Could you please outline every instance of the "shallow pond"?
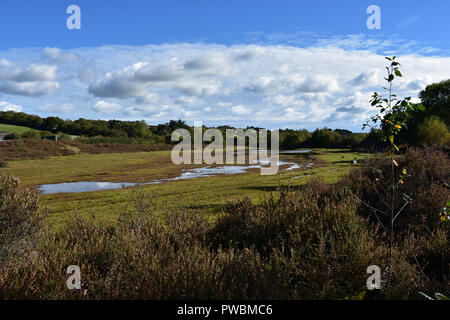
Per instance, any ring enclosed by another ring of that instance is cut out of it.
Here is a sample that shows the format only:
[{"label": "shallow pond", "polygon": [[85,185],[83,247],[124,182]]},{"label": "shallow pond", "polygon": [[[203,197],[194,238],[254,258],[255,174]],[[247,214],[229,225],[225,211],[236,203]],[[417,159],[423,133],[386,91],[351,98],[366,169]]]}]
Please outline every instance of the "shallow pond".
[{"label": "shallow pond", "polygon": [[[257,161],[249,165],[226,165],[215,167],[210,166],[190,169],[183,169],[183,172],[179,176],[172,178],[154,180],[146,183],[140,183],[124,182],[120,183],[106,182],[78,182],[51,184],[46,184],[39,187],[38,191],[43,194],[70,193],[90,192],[95,191],[120,189],[140,185],[156,184],[168,181],[173,181],[198,178],[203,177],[211,177],[219,175],[230,175],[244,173],[249,169],[260,168],[271,163],[269,158]],[[290,171],[302,168],[302,167],[309,168],[314,164],[312,162],[305,165],[300,165],[293,162],[278,161],[278,166],[290,166],[282,170]],[[282,151],[279,153],[287,153],[291,154],[296,153],[307,153],[312,150],[291,150],[289,151]]]},{"label": "shallow pond", "polygon": [[44,194],[65,193],[73,193],[93,191],[117,189],[124,188],[136,185],[136,183],[122,183],[100,182],[75,182],[71,183],[67,183],[51,184],[41,185],[39,189],[40,193]]}]

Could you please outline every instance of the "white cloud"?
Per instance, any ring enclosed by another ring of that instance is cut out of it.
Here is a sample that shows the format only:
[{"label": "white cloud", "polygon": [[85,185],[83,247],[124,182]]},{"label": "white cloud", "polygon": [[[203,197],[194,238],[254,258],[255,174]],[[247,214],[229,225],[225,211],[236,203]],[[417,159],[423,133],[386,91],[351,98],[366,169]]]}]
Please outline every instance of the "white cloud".
[{"label": "white cloud", "polygon": [[212,81],[206,82],[196,81],[198,82],[192,81],[176,84],[173,88],[184,94],[190,96],[204,97],[213,95],[219,92],[221,85],[220,81]]},{"label": "white cloud", "polygon": [[232,111],[234,114],[241,115],[248,115],[251,111],[247,108],[242,105],[237,105],[232,107]]},{"label": "white cloud", "polygon": [[51,81],[56,79],[56,75],[57,67],[53,65],[37,64],[33,64],[25,68],[20,68],[16,66],[12,63],[4,59],[0,65],[0,80],[6,80],[18,82],[44,81]]},{"label": "white cloud", "polygon": [[182,96],[178,98],[174,101],[178,104],[183,104],[188,106],[192,106],[199,105],[202,103],[201,100],[194,96]]},{"label": "white cloud", "polygon": [[306,93],[327,92],[334,92],[339,90],[339,86],[336,79],[330,75],[320,75],[318,76],[312,76],[309,78],[305,78],[296,88],[297,91]]},{"label": "white cloud", "polygon": [[156,104],[160,102],[161,102],[162,98],[157,94],[153,93],[149,93],[144,96],[136,98],[136,103],[139,104]]},{"label": "white cloud", "polygon": [[92,108],[93,111],[101,113],[112,113],[122,109],[122,106],[116,103],[112,102],[102,101],[103,100],[99,101],[98,101]]},{"label": "white cloud", "polygon": [[72,104],[48,104],[40,107],[39,108],[40,111],[47,113],[68,113],[74,110],[75,108],[76,107]]},{"label": "white cloud", "polygon": [[277,126],[318,127],[332,123],[336,126],[343,127],[368,117],[372,109],[369,104],[370,92],[376,91],[383,92],[386,60],[383,55],[375,53],[377,49],[400,51],[399,57],[404,78],[395,78],[393,91],[399,95],[415,97],[426,85],[449,78],[450,56],[429,56],[429,48],[410,55],[406,41],[396,49],[396,39],[385,39],[369,38],[363,35],[339,36],[308,41],[309,33],[290,35],[272,35],[271,40],[258,45],[247,45],[189,44],[185,43],[139,46],[110,46],[64,50],[56,48],[36,49],[17,49],[13,52],[0,52],[0,91],[3,99],[17,104],[30,106],[27,112],[53,112],[49,105],[60,106],[71,100],[77,107],[72,117],[105,118],[121,115],[129,119],[145,119],[153,123],[175,119],[211,121],[217,124],[252,124],[271,127]]},{"label": "white cloud", "polygon": [[0,84],[0,91],[8,94],[28,96],[35,96],[50,95],[59,89],[59,83],[54,81],[49,81],[39,82],[35,81],[29,82],[19,82],[7,81]]},{"label": "white cloud", "polygon": [[80,58],[76,54],[68,52],[64,52],[64,51],[58,48],[55,48],[45,47],[42,54],[44,60],[48,60],[52,62],[58,63],[63,62],[74,62],[79,60]]},{"label": "white cloud", "polygon": [[12,104],[6,101],[1,101],[0,104],[0,110],[3,111],[8,111],[21,112],[22,110],[22,106],[18,105]]},{"label": "white cloud", "polygon": [[8,94],[28,96],[40,96],[53,94],[59,87],[59,83],[56,81],[57,77],[57,67],[53,65],[41,64],[32,64],[22,67],[5,59],[0,59],[0,92]]}]

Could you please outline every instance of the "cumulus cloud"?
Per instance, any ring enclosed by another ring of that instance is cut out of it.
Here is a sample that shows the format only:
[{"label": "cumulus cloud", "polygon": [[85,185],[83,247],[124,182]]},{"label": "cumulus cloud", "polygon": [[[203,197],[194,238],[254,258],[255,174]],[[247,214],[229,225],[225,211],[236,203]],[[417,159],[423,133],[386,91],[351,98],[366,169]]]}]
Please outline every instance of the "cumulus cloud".
[{"label": "cumulus cloud", "polygon": [[179,104],[186,105],[190,106],[199,105],[202,103],[201,100],[194,96],[181,96],[175,100],[175,103]]},{"label": "cumulus cloud", "polygon": [[55,63],[68,62],[72,62],[79,61],[80,59],[78,55],[73,53],[67,52],[65,52],[58,48],[55,48],[45,47],[42,54],[44,60],[46,60]]},{"label": "cumulus cloud", "polygon": [[381,75],[379,70],[372,70],[369,72],[363,72],[357,75],[357,76],[350,80],[349,84],[353,86],[356,86],[361,87],[359,86],[368,87],[373,87],[382,85],[383,76]]},{"label": "cumulus cloud", "polygon": [[129,75],[137,81],[146,82],[168,82],[173,81],[178,79],[182,76],[181,73],[181,69],[176,65],[170,63],[155,67],[146,63],[141,65],[141,67],[137,68],[134,73]]},{"label": "cumulus cloud", "polygon": [[339,90],[339,86],[336,79],[332,76],[324,75],[318,76],[313,76],[309,78],[305,78],[296,88],[297,91],[302,92],[308,93],[325,92],[334,92]]},{"label": "cumulus cloud", "polygon": [[417,80],[413,80],[407,81],[404,87],[407,90],[412,91],[416,91],[423,90],[426,86],[428,82],[427,80],[423,79],[415,79]]},{"label": "cumulus cloud", "polygon": [[194,81],[190,81],[188,82],[180,83],[175,85],[174,88],[184,94],[190,96],[210,96],[216,94],[219,90],[222,84],[218,81],[201,82],[201,81],[196,82]]},{"label": "cumulus cloud", "polygon": [[239,115],[248,115],[251,111],[247,108],[242,105],[236,105],[231,108],[233,113]]},{"label": "cumulus cloud", "polygon": [[57,67],[53,65],[41,64],[33,64],[23,67],[20,66],[5,59],[0,59],[0,91],[7,94],[29,96],[39,96],[52,94],[59,89],[59,84],[57,80]]},{"label": "cumulus cloud", "polygon": [[267,93],[272,92],[278,89],[279,85],[277,82],[275,77],[265,76],[263,76],[256,79],[248,86],[245,89],[251,92],[258,93]]},{"label": "cumulus cloud", "polygon": [[8,111],[21,112],[22,110],[22,106],[10,103],[6,101],[1,101],[0,104],[0,111]]},{"label": "cumulus cloud", "polygon": [[146,96],[147,92],[144,86],[139,83],[121,79],[112,79],[107,81],[101,81],[89,86],[88,91],[92,94],[97,97],[115,97],[119,98],[136,97],[141,97]]},{"label": "cumulus cloud", "polygon": [[67,113],[72,112],[75,108],[76,107],[72,104],[48,104],[40,107],[39,108],[40,111],[47,113]]},{"label": "cumulus cloud", "polygon": [[25,68],[20,68],[8,61],[3,59],[0,63],[0,80],[6,80],[18,82],[45,81],[51,81],[56,79],[56,75],[57,67],[53,65],[37,64],[33,64]]},{"label": "cumulus cloud", "polygon": [[103,100],[99,101],[92,107],[92,109],[93,111],[101,113],[112,113],[122,109],[122,106],[116,103],[112,102],[102,101]]},{"label": "cumulus cloud", "polygon": [[159,103],[164,99],[157,94],[153,93],[149,93],[144,96],[136,98],[135,102],[138,104],[155,104]]},{"label": "cumulus cloud", "polygon": [[35,81],[31,82],[18,82],[8,81],[6,82],[0,83],[0,91],[8,94],[28,96],[37,96],[50,95],[54,93],[55,91],[59,89],[59,82],[49,81],[39,82]]},{"label": "cumulus cloud", "polygon": [[[318,41],[312,45],[290,45],[299,37],[305,39],[306,34],[297,34],[292,37],[274,36],[271,40],[278,41],[283,38],[284,44],[237,45],[199,44],[170,44],[139,46],[111,46],[65,50],[53,48],[40,49],[35,56],[40,60],[29,61],[31,48],[21,61],[20,56],[3,55],[0,59],[0,92],[6,97],[2,99],[16,103],[9,95],[21,95],[19,104],[59,106],[69,99],[77,104],[76,116],[95,117],[111,118],[114,111],[128,119],[145,119],[153,123],[173,119],[212,121],[217,124],[250,123],[267,127],[285,126],[293,124],[297,127],[321,127],[331,122],[340,128],[368,117],[372,109],[368,103],[372,91],[382,91],[385,62],[384,55],[378,54],[372,48],[391,48],[396,43],[387,39],[368,39],[363,36],[341,37],[332,37]],[[403,77],[394,80],[394,91],[400,96],[415,96],[428,84],[447,79],[450,66],[450,57],[406,54],[400,55]],[[69,54],[77,55],[78,63],[64,63],[76,57]],[[48,107],[39,111],[52,110]],[[35,98],[44,95],[51,97]]]}]

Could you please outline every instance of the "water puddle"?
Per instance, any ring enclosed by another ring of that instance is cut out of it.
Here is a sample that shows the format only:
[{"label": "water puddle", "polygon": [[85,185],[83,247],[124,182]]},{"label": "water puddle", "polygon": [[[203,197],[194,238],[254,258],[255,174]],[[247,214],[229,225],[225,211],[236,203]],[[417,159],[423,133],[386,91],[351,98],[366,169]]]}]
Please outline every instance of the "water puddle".
[{"label": "water puddle", "polygon": [[280,151],[279,154],[300,154],[309,153],[313,151],[311,150],[286,150],[284,151]]},{"label": "water puddle", "polygon": [[[231,175],[243,173],[250,169],[258,169],[271,163],[270,158],[264,158],[266,159],[259,160],[249,165],[226,165],[215,167],[210,166],[190,169],[183,169],[183,172],[179,176],[172,178],[154,180],[146,183],[138,183],[124,182],[120,183],[106,182],[78,182],[40,185],[38,191],[43,194],[70,193],[90,192],[94,191],[118,189],[141,185],[157,184],[168,181],[174,181],[206,177],[213,177],[219,175]],[[280,170],[285,171],[291,171],[302,168],[310,168],[314,163],[302,164],[298,164],[294,162],[278,161],[277,166],[290,166]],[[297,153],[307,153],[312,150],[289,150],[291,151],[283,151],[290,154]]]},{"label": "water puddle", "polygon": [[291,179],[295,179],[307,177],[313,176],[309,174],[308,175],[304,175],[292,177],[294,178]]},{"label": "water puddle", "polygon": [[136,185],[135,183],[122,183],[100,182],[74,182],[72,183],[67,183],[51,184],[41,185],[39,189],[40,193],[44,194],[65,193],[74,193],[94,191],[103,190],[108,190],[124,188]]}]

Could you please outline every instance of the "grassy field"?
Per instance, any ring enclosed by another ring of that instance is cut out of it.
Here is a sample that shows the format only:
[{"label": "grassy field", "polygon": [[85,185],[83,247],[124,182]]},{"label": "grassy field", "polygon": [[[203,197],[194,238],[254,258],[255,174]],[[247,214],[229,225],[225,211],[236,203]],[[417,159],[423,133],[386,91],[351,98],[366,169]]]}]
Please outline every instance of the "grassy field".
[{"label": "grassy field", "polygon": [[39,131],[28,127],[11,125],[5,124],[1,124],[0,122],[0,132],[9,132],[18,134],[22,134],[28,131]]},{"label": "grassy field", "polygon": [[[246,195],[257,201],[266,192],[274,191],[280,184],[293,186],[302,184],[312,177],[319,177],[328,182],[334,182],[343,174],[349,171],[352,166],[351,162],[355,157],[360,160],[368,156],[367,154],[355,153],[347,150],[316,149],[313,154],[305,156],[301,154],[281,155],[281,159],[302,164],[313,162],[314,166],[310,169],[304,168],[290,171],[280,170],[279,175],[261,176],[259,169],[251,169],[247,173],[164,182],[164,183],[144,186],[145,190],[154,198],[161,211],[181,207],[197,211],[213,220],[230,200],[241,198]],[[185,169],[194,167],[194,165],[175,166],[170,159],[170,151],[156,151],[135,153],[84,155],[53,157],[46,159],[11,161],[3,171],[8,171],[20,178],[23,185],[34,188],[42,184],[84,181],[134,182],[148,182],[153,180],[176,177]],[[120,212],[124,210],[133,187],[128,189],[110,190],[69,194],[65,193],[59,194],[41,195],[42,202],[50,207],[49,224],[55,227],[61,226],[74,213],[89,215],[95,214],[96,219],[106,221],[116,218]]]}]

